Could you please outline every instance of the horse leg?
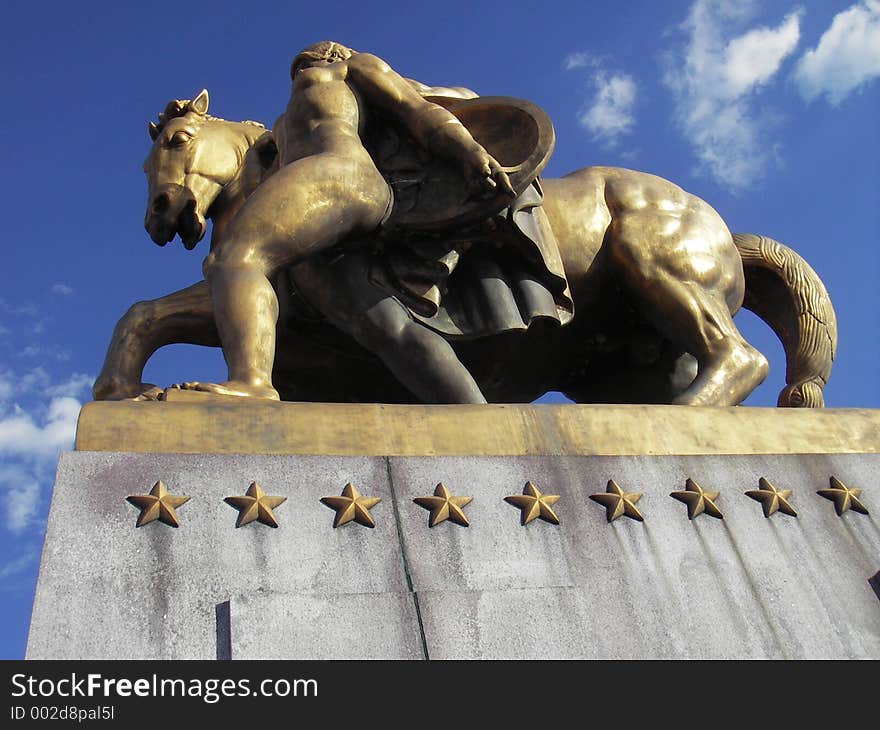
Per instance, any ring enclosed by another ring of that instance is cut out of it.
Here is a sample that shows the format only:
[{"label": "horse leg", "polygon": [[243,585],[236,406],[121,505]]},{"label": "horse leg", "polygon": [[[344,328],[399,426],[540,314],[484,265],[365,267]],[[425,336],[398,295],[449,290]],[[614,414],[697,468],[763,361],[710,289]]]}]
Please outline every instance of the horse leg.
[{"label": "horse leg", "polygon": [[768,371],[767,359],[744,340],[732,320],[732,313],[741,305],[744,288],[742,264],[728,231],[718,216],[700,201],[689,214],[666,222],[656,210],[650,212],[637,210],[619,214],[609,229],[606,240],[612,268],[635,296],[640,309],[665,337],[681,346],[697,359],[697,377],[672,403],[684,405],[727,406],[738,404],[762,382]]},{"label": "horse leg", "polygon": [[209,289],[206,281],[200,281],[190,287],[154,300],[135,303],[119,321],[115,327],[102,369],[93,387],[94,400],[116,400],[135,397],[155,398],[160,391],[158,387],[142,383],[143,369],[150,356],[163,345],[182,343],[218,347],[220,343],[215,324]]}]

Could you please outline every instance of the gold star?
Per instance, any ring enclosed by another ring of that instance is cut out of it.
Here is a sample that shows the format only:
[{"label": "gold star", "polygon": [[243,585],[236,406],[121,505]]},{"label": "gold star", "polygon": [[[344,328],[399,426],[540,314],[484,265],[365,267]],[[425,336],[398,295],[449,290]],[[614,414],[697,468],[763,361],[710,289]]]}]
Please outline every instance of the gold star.
[{"label": "gold star", "polygon": [[505,497],[505,501],[515,506],[521,510],[521,525],[525,525],[537,518],[557,525],[561,523],[551,506],[560,499],[560,495],[546,495],[541,493],[531,481],[527,481],[524,487],[522,495],[513,495]]},{"label": "gold star", "polygon": [[353,521],[369,528],[374,528],[375,524],[368,510],[381,501],[380,497],[362,497],[350,482],[344,488],[341,496],[332,496],[322,497],[320,501],[325,505],[336,511],[333,527],[336,528],[349,522]]},{"label": "gold star", "polygon": [[688,509],[688,519],[693,519],[704,512],[715,518],[723,519],[723,515],[713,501],[719,497],[719,492],[706,492],[694,481],[689,478],[686,481],[686,491],[671,492],[670,496],[686,504]]},{"label": "gold star", "polygon": [[272,510],[286,501],[286,497],[265,495],[257,482],[252,482],[244,496],[231,496],[224,498],[225,502],[239,511],[236,523],[236,528],[240,527],[256,520],[276,529],[278,525]]},{"label": "gold star", "polygon": [[473,501],[471,497],[460,497],[451,495],[442,482],[437,484],[433,496],[419,497],[415,498],[414,502],[425,509],[430,510],[429,527],[433,527],[442,522],[449,520],[465,527],[470,525],[461,508]]},{"label": "gold star", "polygon": [[797,517],[797,513],[787,500],[792,490],[788,489],[778,489],[764,477],[759,478],[759,489],[746,491],[745,494],[755,500],[761,502],[763,511],[765,518],[768,518],[777,511],[779,511],[790,516]]},{"label": "gold star", "polygon": [[620,517],[625,516],[638,521],[644,521],[643,516],[634,504],[641,498],[642,493],[625,493],[612,478],[608,481],[605,493],[598,493],[590,495],[591,499],[603,505],[606,510],[606,516],[609,523]]},{"label": "gold star", "polygon": [[817,490],[817,494],[827,499],[834,501],[835,509],[838,516],[850,509],[865,515],[869,514],[867,509],[858,498],[862,490],[853,488],[853,489],[848,488],[834,476],[830,476],[830,488]]},{"label": "gold star", "polygon": [[188,501],[191,497],[185,496],[177,496],[169,494],[165,485],[161,480],[156,482],[150,492],[144,495],[130,495],[125,500],[141,510],[135,526],[139,527],[157,520],[176,529],[179,525],[175,509]]}]

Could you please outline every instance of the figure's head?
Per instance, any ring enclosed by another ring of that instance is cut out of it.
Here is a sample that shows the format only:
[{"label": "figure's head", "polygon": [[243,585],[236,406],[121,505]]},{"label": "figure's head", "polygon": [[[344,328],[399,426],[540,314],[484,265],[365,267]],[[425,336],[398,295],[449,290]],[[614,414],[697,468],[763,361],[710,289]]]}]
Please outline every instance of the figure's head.
[{"label": "figure's head", "polygon": [[305,48],[294,58],[291,64],[290,74],[292,79],[300,68],[309,66],[321,61],[330,63],[349,59],[357,52],[335,41],[321,41]]},{"label": "figure's head", "polygon": [[231,123],[208,115],[208,92],[203,90],[191,100],[171,100],[155,122],[149,122],[149,132],[153,145],[144,163],[148,184],[148,194],[145,227],[155,244],[165,245],[178,234],[187,249],[192,249],[204,237],[208,210],[226,184],[235,177],[241,167],[242,124],[252,125],[253,134],[244,134],[251,142],[266,130],[257,123]]}]

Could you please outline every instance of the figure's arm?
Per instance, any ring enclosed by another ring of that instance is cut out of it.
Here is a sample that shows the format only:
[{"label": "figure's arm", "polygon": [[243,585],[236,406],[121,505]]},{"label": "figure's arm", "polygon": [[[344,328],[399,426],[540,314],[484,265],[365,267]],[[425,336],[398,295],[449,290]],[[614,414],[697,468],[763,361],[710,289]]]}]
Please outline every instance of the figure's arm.
[{"label": "figure's arm", "polygon": [[349,78],[366,99],[380,109],[398,118],[413,135],[419,144],[434,153],[461,163],[467,177],[480,181],[487,191],[494,191],[497,186],[511,195],[515,195],[508,178],[497,161],[477,142],[455,116],[441,106],[427,101],[412,83],[398,74],[386,63],[377,57],[370,54],[360,53],[347,60]]},{"label": "figure's arm", "polygon": [[404,80],[416,89],[421,96],[426,97],[434,96],[455,99],[469,99],[478,98],[479,94],[465,87],[432,87],[413,79],[405,78]]}]

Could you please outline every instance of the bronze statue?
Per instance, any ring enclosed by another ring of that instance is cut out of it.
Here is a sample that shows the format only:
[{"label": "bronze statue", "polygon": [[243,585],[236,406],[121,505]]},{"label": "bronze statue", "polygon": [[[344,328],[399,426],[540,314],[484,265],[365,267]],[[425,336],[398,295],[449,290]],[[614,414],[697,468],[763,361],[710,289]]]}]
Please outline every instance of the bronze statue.
[{"label": "bronze statue", "polygon": [[[577,402],[666,402],[702,405],[735,405],[765,378],[768,361],[742,338],[730,317],[744,304],[768,322],[783,341],[789,365],[779,405],[820,406],[836,345],[836,322],[827,293],[813,270],[789,248],[764,237],[731,234],[717,213],[704,202],[659,177],[623,169],[590,166],[559,179],[535,179],[553,145],[540,121],[514,129],[541,150],[527,164],[511,165],[499,152],[512,126],[485,121],[493,111],[466,89],[433,88],[401,77],[378,58],[327,42],[308,48],[293,60],[291,102],[270,133],[255,123],[231,123],[208,116],[206,91],[191,101],[172,101],[150,130],[154,145],[145,165],[149,186],[146,228],[161,246],[178,234],[189,249],[204,236],[206,215],[215,221],[211,249],[204,265],[206,281],[152,302],[136,304],[118,324],[94,392],[96,398],[159,397],[160,389],[140,383],[144,364],[154,349],[176,341],[223,347],[230,374],[226,384],[184,383],[182,387],[223,394],[287,399],[449,402],[530,401],[549,390],[560,390]],[[424,167],[442,171],[433,183]]]}]

